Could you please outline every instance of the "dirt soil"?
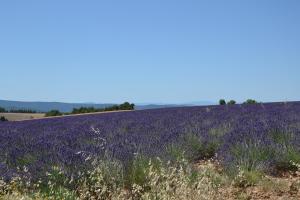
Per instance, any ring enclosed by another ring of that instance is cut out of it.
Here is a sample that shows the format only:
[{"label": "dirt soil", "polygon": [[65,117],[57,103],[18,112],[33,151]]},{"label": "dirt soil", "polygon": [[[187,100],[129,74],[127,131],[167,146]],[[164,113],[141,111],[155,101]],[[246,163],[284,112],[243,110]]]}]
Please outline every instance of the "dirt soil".
[{"label": "dirt soil", "polygon": [[[220,198],[218,199],[231,200],[300,200],[300,172],[295,172],[293,173],[287,172],[277,177],[265,175],[260,182],[253,186],[243,187],[238,187],[232,182],[225,184],[219,188]],[[218,162],[212,161],[201,161],[197,162],[198,168],[209,167],[221,175],[224,175],[223,171]]]}]

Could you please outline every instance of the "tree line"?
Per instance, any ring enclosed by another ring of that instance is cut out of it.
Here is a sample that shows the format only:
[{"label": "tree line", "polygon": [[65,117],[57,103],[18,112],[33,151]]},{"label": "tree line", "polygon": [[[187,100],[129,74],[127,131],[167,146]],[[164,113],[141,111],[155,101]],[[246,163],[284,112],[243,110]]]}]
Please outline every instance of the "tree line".
[{"label": "tree line", "polygon": [[37,111],[29,109],[12,109],[8,110],[2,107],[0,107],[0,113],[37,113]]},{"label": "tree line", "polygon": [[110,111],[127,110],[134,110],[135,106],[135,104],[132,104],[128,102],[126,102],[124,103],[119,105],[115,105],[108,107],[103,108],[87,107],[74,108],[71,113],[63,113],[58,110],[52,110],[46,113],[45,116],[47,117],[54,116],[58,116],[74,114],[82,114],[87,113],[104,112]]},{"label": "tree line", "polygon": [[[236,104],[236,101],[235,100],[231,100],[227,102],[226,101],[225,99],[220,99],[219,101],[219,105],[232,105]],[[256,100],[252,99],[250,99],[246,100],[243,104],[257,104],[258,102]]]}]

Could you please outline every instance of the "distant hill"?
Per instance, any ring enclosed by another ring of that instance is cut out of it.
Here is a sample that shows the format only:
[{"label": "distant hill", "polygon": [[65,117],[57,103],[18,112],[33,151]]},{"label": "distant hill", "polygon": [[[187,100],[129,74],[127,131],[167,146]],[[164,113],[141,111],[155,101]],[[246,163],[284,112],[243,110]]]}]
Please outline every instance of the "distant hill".
[{"label": "distant hill", "polygon": [[137,104],[136,108],[137,110],[154,109],[162,108],[179,107],[196,106],[212,105],[216,104],[214,102],[206,101],[199,101],[197,102],[190,102],[182,104],[162,104],[158,103],[152,104],[153,103],[145,104]]},{"label": "distant hill", "polygon": [[[33,110],[39,112],[47,112],[54,109],[58,110],[61,112],[70,112],[74,109],[72,108],[88,107],[103,108],[108,107],[114,105],[114,104],[109,103],[105,104],[83,103],[74,103],[52,102],[32,102],[16,101],[4,100],[0,100],[0,107],[2,107],[8,110],[13,109],[28,109]],[[209,105],[214,103],[208,102],[198,102],[194,104],[136,104],[136,109],[138,110],[151,109],[162,108],[175,107],[182,106],[203,105]]]},{"label": "distant hill", "polygon": [[62,112],[70,112],[75,108],[92,106],[96,108],[102,108],[111,106],[114,104],[100,104],[72,103],[51,102],[28,102],[16,101],[0,100],[0,107],[2,107],[8,110],[13,109],[28,109],[33,110],[39,112],[47,112],[54,109],[58,110]]}]

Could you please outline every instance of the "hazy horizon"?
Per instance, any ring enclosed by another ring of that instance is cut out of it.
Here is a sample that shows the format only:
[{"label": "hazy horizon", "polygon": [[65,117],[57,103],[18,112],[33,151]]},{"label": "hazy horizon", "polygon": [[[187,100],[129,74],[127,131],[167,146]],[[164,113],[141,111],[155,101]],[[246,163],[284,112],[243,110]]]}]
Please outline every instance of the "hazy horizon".
[{"label": "hazy horizon", "polygon": [[[30,100],[20,100],[4,99],[0,99],[0,101],[4,101],[21,102],[26,102],[35,103],[33,102],[42,103],[59,103],[76,104],[119,104],[124,102],[119,101],[121,102],[72,102],[54,101],[48,101]],[[173,103],[163,102],[132,102],[130,103],[134,103],[137,105],[148,105],[152,104],[161,105],[172,104],[176,105],[176,104],[180,105],[187,104],[193,104],[198,105],[196,104],[207,103],[216,104],[219,102],[215,101],[210,101],[202,100],[204,101],[200,101],[182,102]]]}]

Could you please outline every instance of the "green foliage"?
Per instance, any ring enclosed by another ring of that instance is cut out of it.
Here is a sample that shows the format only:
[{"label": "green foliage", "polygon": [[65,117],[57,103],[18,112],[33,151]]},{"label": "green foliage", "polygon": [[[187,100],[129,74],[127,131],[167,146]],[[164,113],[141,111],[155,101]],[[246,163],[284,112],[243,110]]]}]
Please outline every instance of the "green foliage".
[{"label": "green foliage", "polygon": [[1,116],[0,119],[0,121],[4,122],[5,121],[9,121],[3,116]]},{"label": "green foliage", "polygon": [[63,114],[58,110],[52,110],[48,112],[45,114],[45,117],[58,116],[62,116]]},{"label": "green foliage", "polygon": [[291,132],[287,131],[284,132],[279,130],[273,130],[269,133],[272,139],[280,148],[277,148],[276,155],[276,163],[275,163],[277,170],[284,171],[296,171],[297,169],[293,163],[300,163],[300,153],[292,144],[293,138],[294,140],[294,136]]},{"label": "green foliage", "polygon": [[226,101],[224,99],[220,99],[222,100],[219,100],[219,105],[226,105]]},{"label": "green foliage", "polygon": [[233,160],[226,168],[227,173],[232,176],[235,176],[237,171],[237,167],[238,167],[248,172],[255,171],[262,171],[266,170],[267,166],[267,162],[270,158],[274,157],[275,153],[273,148],[264,145],[259,141],[254,141],[250,139],[246,140],[245,139],[243,143],[240,143],[236,145],[231,148],[231,152],[233,157]]},{"label": "green foliage", "polygon": [[13,113],[38,113],[34,110],[28,109],[12,109],[8,112]]},{"label": "green foliage", "polygon": [[93,107],[81,107],[79,108],[74,108],[72,112],[72,114],[76,114],[87,113],[99,112],[103,110],[101,109],[97,109]]},{"label": "green foliage", "polygon": [[126,185],[130,187],[131,186],[134,184],[136,184],[145,187],[145,186],[147,182],[147,171],[149,167],[149,159],[143,156],[138,154],[139,155],[136,155],[131,164],[129,168],[128,167],[128,172],[126,178]]},{"label": "green foliage", "polygon": [[[231,148],[232,157],[233,161],[226,166],[226,171],[230,176],[235,176],[237,171],[237,166],[246,172],[258,171],[259,172],[269,172],[276,173],[279,171],[296,171],[297,167],[292,163],[300,163],[300,153],[298,149],[293,146],[294,135],[290,131],[271,130],[266,136],[273,140],[272,145],[267,145],[259,141],[249,140],[251,139],[245,139],[244,142],[237,144]],[[271,169],[269,163],[272,159],[273,161],[272,165],[276,167]]]},{"label": "green foliage", "polygon": [[293,134],[292,133],[287,131],[285,132],[282,131],[278,129],[274,129],[276,130],[271,130],[269,133],[270,136],[273,141],[278,144],[282,145],[286,147],[290,144],[293,138]]},{"label": "green foliage", "polygon": [[5,108],[0,107],[0,113],[4,113],[7,112]]},{"label": "green foliage", "polygon": [[214,157],[216,153],[222,142],[220,138],[221,132],[212,132],[212,134],[217,133],[215,134],[220,134],[220,135],[212,135],[211,139],[209,141],[205,142],[202,141],[201,137],[198,136],[194,134],[188,134],[184,135],[180,144],[176,145],[173,144],[168,147],[167,150],[168,153],[171,158],[170,160],[176,161],[184,159],[186,159],[189,161],[195,161],[203,159],[209,159]]},{"label": "green foliage", "polygon": [[195,161],[204,158],[206,153],[207,153],[204,145],[200,137],[190,133],[185,135],[181,138],[181,142],[177,144],[172,144],[167,147],[167,157],[171,162],[176,163],[184,159],[186,159],[189,161]]},{"label": "green foliage", "polygon": [[245,101],[244,104],[257,104],[258,102],[257,101],[252,99],[249,99]]},{"label": "green foliage", "polygon": [[260,171],[254,170],[250,170],[250,171],[246,169],[240,168],[238,170],[238,175],[235,177],[234,182],[235,186],[237,186],[243,188],[251,186],[255,186],[256,185],[261,181],[262,181],[263,177],[263,173]]},{"label": "green foliage", "polygon": [[220,146],[221,143],[220,142],[218,139],[214,139],[210,141],[205,144],[203,149],[201,150],[200,155],[201,156],[200,159],[209,159],[213,158],[216,154],[217,151]]},{"label": "green foliage", "polygon": [[169,145],[168,145],[166,149],[167,155],[168,156],[166,156],[169,161],[173,163],[176,163],[181,160],[186,158],[186,153],[182,146],[177,145],[173,144]]},{"label": "green foliage", "polygon": [[300,163],[300,155],[299,151],[297,151],[293,148],[289,148],[279,154],[276,165],[277,170],[284,171],[296,171],[299,169],[292,163]]},{"label": "green foliage", "polygon": [[109,111],[116,111],[120,110],[120,109],[119,105],[112,105],[114,106],[103,108],[105,109],[99,109],[99,113],[100,112],[106,111],[104,112]]},{"label": "green foliage", "polygon": [[231,105],[235,105],[236,103],[236,101],[234,100],[230,100],[227,104]]},{"label": "green foliage", "polygon": [[114,105],[109,107],[103,108],[86,107],[74,108],[72,112],[72,114],[90,113],[99,112],[111,111],[126,110],[134,110],[135,105],[127,102],[124,103],[119,105]]},{"label": "green foliage", "polygon": [[189,160],[197,160],[204,156],[203,154],[205,153],[204,149],[204,145],[200,137],[199,137],[194,134],[188,134],[183,138],[183,142],[182,147],[185,153],[186,158]]},{"label": "green foliage", "polygon": [[71,182],[65,175],[63,171],[58,167],[52,167],[51,171],[45,175],[47,175],[47,183],[43,182],[39,184],[37,188],[40,192],[41,196],[46,199],[58,199],[75,200],[75,197],[76,193],[69,188],[69,186]]},{"label": "green foliage", "polygon": [[135,105],[133,104],[128,103],[130,102],[126,102],[124,103],[119,106],[120,110],[134,110]]},{"label": "green foliage", "polygon": [[33,163],[36,162],[37,159],[35,155],[31,153],[26,153],[26,154],[17,158],[16,161],[17,166],[28,166]]}]

